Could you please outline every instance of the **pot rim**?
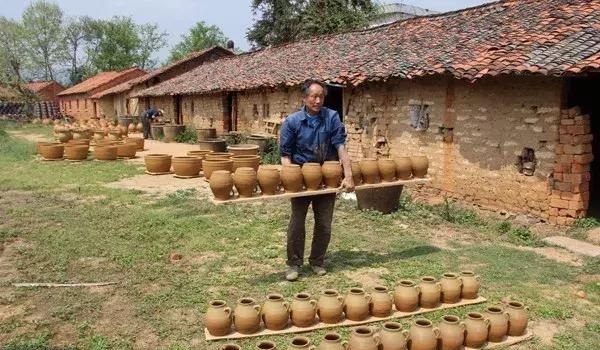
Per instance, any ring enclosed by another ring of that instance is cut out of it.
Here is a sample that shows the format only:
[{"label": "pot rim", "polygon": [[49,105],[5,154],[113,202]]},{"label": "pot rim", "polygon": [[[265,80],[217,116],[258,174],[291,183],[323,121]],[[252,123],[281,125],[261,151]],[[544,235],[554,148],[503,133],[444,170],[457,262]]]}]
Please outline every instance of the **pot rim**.
[{"label": "pot rim", "polygon": [[202,162],[204,164],[211,164],[209,163],[218,164],[224,163],[229,164],[233,164],[233,160],[227,159],[203,159]]},{"label": "pot rim", "polygon": [[155,153],[153,154],[149,154],[145,155],[145,158],[167,158],[171,159],[172,157],[172,155],[168,154],[163,154]]},{"label": "pot rim", "polygon": [[252,167],[238,167],[235,172],[236,174],[239,170],[239,172],[250,173],[256,174],[256,173]]},{"label": "pot rim", "polygon": [[464,270],[466,271],[462,271],[459,273],[463,276],[475,276],[475,272],[470,270]]},{"label": "pot rim", "polygon": [[192,160],[196,161],[200,159],[198,157],[190,156],[173,156],[172,159],[173,161],[180,160],[178,161]]},{"label": "pot rim", "polygon": [[[294,336],[290,342],[290,345],[293,347],[303,347],[309,345],[310,345],[310,339],[306,337],[302,336]],[[298,342],[302,342],[300,344],[296,343]]]},{"label": "pot rim", "polygon": [[335,289],[326,289],[322,291],[322,294],[328,296],[339,296],[339,292]]},{"label": "pot rim", "polygon": [[405,279],[398,281],[398,285],[405,287],[414,287],[416,285],[414,281],[406,279]]},{"label": "pot rim", "polygon": [[420,327],[427,328],[432,327],[433,323],[429,320],[424,318],[418,318],[420,319],[416,319],[413,323],[413,325]]},{"label": "pot rim", "polygon": [[236,145],[232,145],[228,146],[228,149],[243,150],[252,150],[259,149],[259,146],[254,144],[234,144]]},{"label": "pot rim", "polygon": [[296,164],[285,164],[287,165],[282,165],[282,169],[287,167],[288,168],[300,168],[300,165]]},{"label": "pot rim", "polygon": [[238,299],[237,303],[243,305],[252,305],[256,304],[256,300],[250,297],[243,297],[239,299]]},{"label": "pot rim", "polygon": [[306,300],[310,300],[311,296],[309,293],[303,292],[299,292],[301,293],[297,293],[294,295],[294,299],[298,300],[302,300],[302,301]]},{"label": "pot rim", "polygon": [[266,298],[270,301],[283,301],[284,299],[283,295],[278,293],[270,293],[272,294],[268,294]]},{"label": "pot rim", "polygon": [[494,314],[500,314],[504,312],[503,308],[500,306],[491,306],[486,308],[486,312],[488,312]]},{"label": "pot rim", "polygon": [[[274,343],[270,341],[262,341],[258,343],[256,347],[258,349],[264,350],[268,350],[275,349],[276,346],[275,343]],[[261,347],[264,346],[266,347]]]},{"label": "pot rim", "polygon": [[383,323],[382,329],[385,329],[386,331],[393,332],[401,332],[403,328],[402,324],[397,322],[390,321]]},{"label": "pot rim", "polygon": [[302,167],[306,166],[309,167],[311,166],[318,167],[316,166],[321,167],[323,166],[319,163],[315,162],[305,162],[302,166]]},{"label": "pot rim", "polygon": [[467,318],[474,320],[482,320],[484,319],[484,315],[482,313],[476,312],[470,312],[468,313],[467,314]]},{"label": "pot rim", "polygon": [[210,306],[214,308],[219,308],[223,307],[223,308],[227,306],[226,302],[224,300],[216,299],[215,300],[211,300],[209,303]]},{"label": "pot rim", "polygon": [[433,283],[437,282],[437,279],[435,277],[431,276],[423,276],[421,279],[422,282],[429,283]]},{"label": "pot rim", "polygon": [[374,334],[373,329],[367,326],[360,326],[353,329],[352,332],[354,335],[362,337],[369,337],[373,335]]},{"label": "pot rim", "polygon": [[241,348],[240,346],[236,344],[230,343],[231,344],[226,344],[222,345],[220,349],[223,350],[241,350]]},{"label": "pot rim", "polygon": [[374,286],[373,289],[374,292],[382,293],[386,293],[389,292],[389,288],[385,286],[380,285],[378,286]]},{"label": "pot rim", "polygon": [[445,315],[441,317],[441,321],[445,323],[452,324],[457,324],[460,322],[460,318],[458,316],[454,315]]},{"label": "pot rim", "polygon": [[335,332],[328,332],[330,333],[326,333],[323,337],[323,341],[331,343],[334,343],[341,342],[341,335]]},{"label": "pot rim", "polygon": [[256,155],[234,155],[229,157],[231,158],[229,159],[236,160],[251,160],[260,159],[260,156]]},{"label": "pot rim", "polygon": [[443,274],[443,277],[449,279],[456,279],[460,276],[456,273],[452,272],[448,272]]},{"label": "pot rim", "polygon": [[524,304],[518,301],[509,301],[506,306],[517,309],[521,309],[524,308]]},{"label": "pot rim", "polygon": [[352,287],[349,292],[350,294],[359,295],[365,294],[365,290],[363,288],[357,287]]}]

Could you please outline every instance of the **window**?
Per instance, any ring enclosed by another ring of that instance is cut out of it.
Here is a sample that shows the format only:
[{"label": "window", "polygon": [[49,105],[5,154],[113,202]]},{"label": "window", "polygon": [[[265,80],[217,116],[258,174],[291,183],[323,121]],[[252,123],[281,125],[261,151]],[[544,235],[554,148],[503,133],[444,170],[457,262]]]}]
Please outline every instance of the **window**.
[{"label": "window", "polygon": [[191,113],[193,116],[195,112],[195,108],[194,101],[192,98],[191,103]]},{"label": "window", "polygon": [[263,104],[263,119],[268,119],[269,117],[270,112],[269,111],[270,107],[269,104]]},{"label": "window", "polygon": [[410,126],[412,127],[417,131],[424,131],[428,129],[429,125],[429,111],[430,105],[423,102],[411,101],[409,104],[409,108]]},{"label": "window", "polygon": [[72,108],[72,104],[70,103],[73,101],[69,100],[69,110],[73,109]]},{"label": "window", "polygon": [[77,99],[76,102],[76,107],[78,111],[79,109],[79,99]]}]

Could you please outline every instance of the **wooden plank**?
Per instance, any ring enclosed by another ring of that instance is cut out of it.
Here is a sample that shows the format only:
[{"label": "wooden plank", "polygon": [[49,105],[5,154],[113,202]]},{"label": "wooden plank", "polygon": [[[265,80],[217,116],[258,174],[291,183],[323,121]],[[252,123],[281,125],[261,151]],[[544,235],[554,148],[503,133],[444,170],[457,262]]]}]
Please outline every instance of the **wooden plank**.
[{"label": "wooden plank", "polygon": [[[504,341],[496,343],[487,342],[485,346],[479,349],[491,349],[507,347],[512,345],[526,341],[532,338],[534,334],[531,330],[527,330],[525,334],[521,336],[510,336],[506,337]],[[477,348],[468,347],[464,347],[464,350],[477,350]]]},{"label": "wooden plank", "polygon": [[413,312],[407,312],[395,311],[390,317],[376,317],[372,316],[364,321],[355,321],[347,320],[334,324],[318,323],[310,327],[297,327],[290,324],[286,329],[276,331],[265,329],[262,323],[259,332],[251,334],[242,334],[237,331],[225,336],[212,336],[205,327],[204,331],[206,340],[209,341],[229,339],[239,339],[248,338],[271,335],[275,335],[293,333],[299,333],[328,328],[339,327],[348,327],[360,325],[394,319],[411,317],[411,316],[423,314],[441,310],[455,308],[463,306],[483,303],[488,300],[480,296],[476,299],[467,300],[465,299],[453,304],[442,304],[438,307],[433,309],[423,308]]}]

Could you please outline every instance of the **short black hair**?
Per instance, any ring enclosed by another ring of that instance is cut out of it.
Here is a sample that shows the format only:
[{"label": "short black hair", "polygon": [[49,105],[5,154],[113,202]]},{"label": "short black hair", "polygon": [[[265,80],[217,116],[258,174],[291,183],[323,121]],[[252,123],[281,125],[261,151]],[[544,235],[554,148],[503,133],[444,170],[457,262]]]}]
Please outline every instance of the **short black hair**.
[{"label": "short black hair", "polygon": [[302,84],[301,89],[301,91],[304,98],[308,95],[310,87],[315,84],[316,84],[322,87],[324,91],[325,97],[327,94],[327,87],[326,83],[321,80],[315,79],[308,79]]}]

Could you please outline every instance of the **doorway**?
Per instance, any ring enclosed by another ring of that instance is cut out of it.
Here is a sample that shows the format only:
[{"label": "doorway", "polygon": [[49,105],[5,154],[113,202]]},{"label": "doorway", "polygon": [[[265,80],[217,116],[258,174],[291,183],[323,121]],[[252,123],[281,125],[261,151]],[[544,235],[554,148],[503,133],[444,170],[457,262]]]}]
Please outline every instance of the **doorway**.
[{"label": "doorway", "polygon": [[182,111],[181,104],[181,96],[176,94],[173,98],[174,124],[182,124],[181,111]]},{"label": "doorway", "polygon": [[233,114],[234,108],[234,92],[228,92],[223,100],[223,129],[226,133],[235,129],[233,124],[234,118]]},{"label": "doorway", "polygon": [[341,121],[343,122],[344,115],[343,110],[343,87],[339,85],[333,85],[327,84],[327,95],[323,105],[328,108],[332,109],[338,112]]}]

